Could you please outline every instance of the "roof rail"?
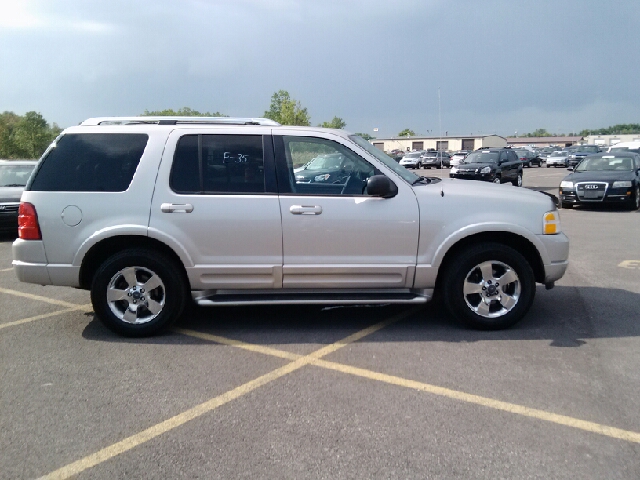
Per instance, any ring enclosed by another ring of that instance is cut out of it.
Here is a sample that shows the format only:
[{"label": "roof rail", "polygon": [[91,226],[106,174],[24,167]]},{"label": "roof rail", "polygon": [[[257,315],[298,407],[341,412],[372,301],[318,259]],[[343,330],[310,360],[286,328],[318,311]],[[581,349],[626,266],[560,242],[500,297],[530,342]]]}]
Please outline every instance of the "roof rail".
[{"label": "roof rail", "polygon": [[280,124],[270,119],[262,118],[213,117],[154,116],[140,116],[138,117],[103,117],[91,118],[84,121],[79,125],[86,126],[111,125],[133,125],[148,124],[167,125],[190,124],[196,125],[201,124],[241,125],[262,125],[279,126]]}]

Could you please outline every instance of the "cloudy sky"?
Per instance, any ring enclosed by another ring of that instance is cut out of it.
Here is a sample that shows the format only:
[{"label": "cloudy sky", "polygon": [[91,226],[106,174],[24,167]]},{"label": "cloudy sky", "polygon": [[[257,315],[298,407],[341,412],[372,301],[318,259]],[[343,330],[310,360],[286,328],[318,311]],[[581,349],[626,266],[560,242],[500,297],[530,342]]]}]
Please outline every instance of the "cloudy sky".
[{"label": "cloudy sky", "polygon": [[218,111],[231,116],[261,117],[268,110],[272,93],[283,89],[307,108],[313,125],[341,116],[349,130],[387,138],[408,127],[419,134],[489,134],[511,135],[543,128],[559,134],[622,123],[640,123],[640,1],[636,0],[271,0],[68,0],[0,0],[0,110],[21,114],[33,109],[64,128],[93,116],[136,115],[148,110],[188,107],[202,111]]}]

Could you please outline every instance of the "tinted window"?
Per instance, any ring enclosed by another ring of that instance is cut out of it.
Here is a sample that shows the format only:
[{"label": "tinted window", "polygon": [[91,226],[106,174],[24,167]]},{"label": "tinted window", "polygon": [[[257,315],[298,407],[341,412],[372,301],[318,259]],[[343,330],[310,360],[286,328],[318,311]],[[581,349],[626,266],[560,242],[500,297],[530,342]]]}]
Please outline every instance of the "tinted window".
[{"label": "tinted window", "polygon": [[262,137],[258,135],[186,135],[179,140],[174,157],[170,180],[170,185],[173,190],[179,193],[265,193],[264,161]]},{"label": "tinted window", "polygon": [[125,191],[130,184],[148,140],[148,136],[144,134],[112,134],[71,134],[63,135],[45,157],[28,188],[34,191],[95,191],[114,192]]}]

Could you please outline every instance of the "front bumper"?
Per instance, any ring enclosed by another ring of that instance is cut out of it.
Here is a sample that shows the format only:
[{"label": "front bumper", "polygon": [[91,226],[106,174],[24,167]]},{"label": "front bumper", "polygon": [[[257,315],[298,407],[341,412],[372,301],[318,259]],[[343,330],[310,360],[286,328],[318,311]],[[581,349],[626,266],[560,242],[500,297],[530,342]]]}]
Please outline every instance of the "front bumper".
[{"label": "front bumper", "polygon": [[559,188],[559,197],[561,202],[565,204],[580,205],[580,204],[589,205],[604,203],[609,204],[619,204],[633,201],[633,187],[628,188],[622,187],[624,188],[608,188],[604,191],[593,198],[585,198],[585,195],[573,188]]},{"label": "front bumper", "polygon": [[554,282],[561,278],[565,273],[568,266],[569,250],[569,239],[563,232],[555,235],[538,235],[538,237],[545,247],[549,259],[544,261],[544,269],[545,275],[544,282],[545,284]]}]

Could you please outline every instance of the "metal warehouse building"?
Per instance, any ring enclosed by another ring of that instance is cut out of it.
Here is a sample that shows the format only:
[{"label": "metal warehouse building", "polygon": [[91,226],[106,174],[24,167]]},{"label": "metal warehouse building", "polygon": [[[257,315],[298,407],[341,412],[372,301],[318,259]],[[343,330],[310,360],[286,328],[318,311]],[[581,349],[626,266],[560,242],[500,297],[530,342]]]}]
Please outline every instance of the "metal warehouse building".
[{"label": "metal warehouse building", "polygon": [[461,150],[467,150],[472,151],[484,147],[503,147],[507,145],[507,138],[496,135],[470,135],[462,137],[434,137],[420,136],[406,137],[408,136],[375,139],[371,140],[372,144],[381,150],[388,152],[394,150],[410,151],[417,150],[426,150],[430,149],[456,151]]}]

